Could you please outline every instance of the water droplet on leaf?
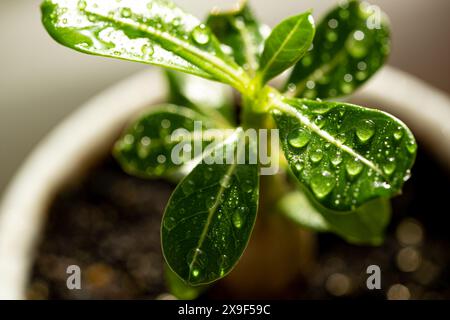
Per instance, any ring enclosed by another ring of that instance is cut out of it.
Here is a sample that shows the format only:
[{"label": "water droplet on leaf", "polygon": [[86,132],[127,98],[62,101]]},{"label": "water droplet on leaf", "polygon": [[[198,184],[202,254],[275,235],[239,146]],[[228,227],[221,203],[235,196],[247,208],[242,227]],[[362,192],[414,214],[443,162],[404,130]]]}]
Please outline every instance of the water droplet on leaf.
[{"label": "water droplet on leaf", "polygon": [[148,44],[146,44],[142,46],[142,53],[146,58],[150,58],[154,53],[154,49],[152,45]]},{"label": "water droplet on leaf", "polygon": [[80,0],[78,3],[78,9],[80,10],[84,10],[86,8],[87,4],[85,0]]},{"label": "water droplet on leaf", "polygon": [[189,180],[182,184],[182,191],[186,194],[184,195],[188,195],[192,193],[194,189],[194,185],[195,185],[193,181],[191,180]]},{"label": "water droplet on leaf", "polygon": [[341,162],[342,163],[343,158],[342,157],[340,154],[336,154],[332,159],[331,162],[334,166],[338,166]]},{"label": "water droplet on leaf", "polygon": [[385,164],[383,167],[383,171],[386,175],[390,176],[389,175],[393,174],[394,170],[395,172],[396,166],[395,162],[390,162],[392,163]]},{"label": "water droplet on leaf", "polygon": [[166,230],[171,231],[176,225],[176,221],[174,217],[169,217],[164,219],[164,224],[163,224],[165,229],[168,229]]},{"label": "water droplet on leaf", "polygon": [[220,185],[224,188],[229,188],[230,186],[231,180],[231,176],[229,175],[224,175],[220,181]]},{"label": "water droplet on leaf", "polygon": [[396,140],[400,140],[403,136],[403,130],[402,132],[401,127],[398,131],[394,132],[394,139]]},{"label": "water droplet on leaf", "polygon": [[291,146],[295,148],[301,148],[305,146],[310,142],[311,136],[310,132],[307,131],[302,129],[298,129],[291,132],[288,136],[288,141]]},{"label": "water droplet on leaf", "polygon": [[350,177],[354,177],[361,173],[362,169],[363,169],[363,165],[360,160],[356,159],[352,160],[351,160],[346,163],[346,170]]},{"label": "water droplet on leaf", "polygon": [[417,144],[413,141],[412,141],[408,143],[406,147],[408,151],[412,154],[416,152],[417,148]]},{"label": "water droplet on leaf", "polygon": [[241,207],[237,209],[236,209],[233,214],[232,217],[232,222],[235,227],[239,229],[243,226],[244,220],[243,214],[245,213],[245,207]]},{"label": "water droplet on leaf", "polygon": [[310,158],[312,162],[317,163],[321,161],[323,157],[323,151],[320,149],[316,149],[311,153]]},{"label": "water droplet on leaf", "polygon": [[327,171],[322,171],[324,172],[314,174],[312,178],[311,179],[311,186],[312,190],[317,197],[321,199],[327,196],[334,188],[336,183],[335,178],[331,173]]},{"label": "water droplet on leaf", "polygon": [[130,8],[125,8],[127,7],[123,8],[122,8],[120,12],[121,16],[124,18],[129,18],[131,16],[132,12]]},{"label": "water droplet on leaf", "polygon": [[206,28],[202,23],[201,25],[197,26],[192,32],[192,36],[195,42],[201,45],[205,45],[206,44],[210,41],[210,37]]},{"label": "water droplet on leaf", "polygon": [[356,133],[358,137],[361,142],[366,142],[372,138],[375,132],[375,124],[373,121],[369,120],[362,120],[358,125],[356,131]]}]

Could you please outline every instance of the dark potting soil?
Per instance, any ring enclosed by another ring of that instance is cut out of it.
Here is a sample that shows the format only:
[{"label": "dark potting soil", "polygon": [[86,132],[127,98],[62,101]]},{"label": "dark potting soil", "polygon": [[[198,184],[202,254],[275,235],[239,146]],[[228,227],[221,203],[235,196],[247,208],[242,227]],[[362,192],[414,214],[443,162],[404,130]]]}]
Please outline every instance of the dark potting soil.
[{"label": "dark potting soil", "polygon": [[[28,289],[28,297],[32,299],[143,299],[168,298],[163,275],[163,259],[160,246],[160,222],[164,207],[174,186],[164,181],[147,181],[125,175],[113,159],[108,158],[89,173],[81,182],[67,188],[56,197],[48,213],[48,221],[40,244],[37,251]],[[411,180],[405,184],[403,195],[393,200],[393,219],[388,229],[385,243],[379,247],[353,246],[330,234],[319,234],[318,239],[317,264],[313,276],[293,284],[288,297],[303,299],[324,299],[340,297],[391,299],[450,299],[450,234],[448,230],[450,219],[447,203],[450,192],[450,178],[447,172],[426,153],[420,151]],[[69,265],[78,265],[82,271],[82,290],[68,290],[66,283],[68,276],[66,270]],[[366,283],[368,276],[366,270],[369,265],[378,265],[381,270],[381,290],[368,290]],[[227,297],[226,293],[213,295]]]}]

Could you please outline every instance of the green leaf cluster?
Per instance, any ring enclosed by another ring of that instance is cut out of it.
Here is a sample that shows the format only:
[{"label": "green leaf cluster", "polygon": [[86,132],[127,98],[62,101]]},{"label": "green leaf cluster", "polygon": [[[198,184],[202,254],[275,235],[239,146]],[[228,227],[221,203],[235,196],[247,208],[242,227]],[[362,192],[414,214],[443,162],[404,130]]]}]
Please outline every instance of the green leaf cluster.
[{"label": "green leaf cluster", "polygon": [[[199,293],[192,286],[204,285],[222,278],[232,270],[245,250],[257,216],[259,196],[259,162],[236,163],[240,150],[231,158],[223,150],[239,150],[240,144],[253,155],[258,154],[258,145],[244,134],[247,128],[279,128],[281,148],[293,176],[301,187],[280,199],[279,208],[296,223],[315,230],[335,233],[354,244],[380,244],[390,215],[389,198],[400,193],[403,183],[409,178],[417,148],[412,132],[398,119],[381,111],[345,103],[325,100],[352,93],[370,78],[384,63],[390,50],[389,27],[386,16],[367,4],[356,1],[343,2],[331,11],[316,25],[310,11],[291,16],[271,29],[257,20],[246,2],[242,2],[239,8],[226,12],[214,12],[203,22],[181,10],[170,0],[44,0],[42,6],[43,23],[49,34],[61,44],[81,52],[161,66],[169,69],[167,76],[170,93],[167,103],[153,107],[133,121],[115,145],[113,154],[128,173],[145,178],[163,177],[179,182],[166,208],[161,227],[162,248],[169,270],[168,278],[172,288],[182,297],[194,297]],[[280,88],[273,88],[268,82],[284,72],[288,81]],[[238,92],[242,98],[240,104],[232,89]]]}]

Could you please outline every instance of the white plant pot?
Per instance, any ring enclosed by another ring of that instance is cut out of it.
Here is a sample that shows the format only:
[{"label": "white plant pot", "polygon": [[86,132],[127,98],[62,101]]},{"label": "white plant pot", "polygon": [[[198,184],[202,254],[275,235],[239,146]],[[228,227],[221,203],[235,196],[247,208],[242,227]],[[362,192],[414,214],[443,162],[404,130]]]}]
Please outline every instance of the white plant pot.
[{"label": "white plant pot", "polygon": [[[68,182],[78,179],[97,160],[105,156],[124,125],[137,113],[143,109],[164,100],[166,93],[166,83],[160,72],[150,70],[131,77],[103,92],[80,108],[52,131],[35,149],[24,163],[7,189],[0,205],[0,299],[23,299],[35,254],[46,219],[48,208],[56,193]],[[368,106],[376,106],[395,115],[407,123],[419,139],[426,142],[437,158],[450,169],[450,100],[448,96],[403,72],[386,67],[366,86],[352,97],[352,101]]]}]

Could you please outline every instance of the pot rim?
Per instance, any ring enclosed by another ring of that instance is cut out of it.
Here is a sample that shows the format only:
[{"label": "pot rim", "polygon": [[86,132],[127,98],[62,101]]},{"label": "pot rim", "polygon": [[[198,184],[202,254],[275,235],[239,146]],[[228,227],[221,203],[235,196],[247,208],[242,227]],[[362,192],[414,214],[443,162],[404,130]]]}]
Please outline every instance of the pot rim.
[{"label": "pot rim", "polygon": [[[0,299],[24,299],[27,282],[37,244],[44,224],[46,212],[56,192],[68,181],[81,175],[94,160],[107,153],[115,138],[132,115],[153,104],[163,100],[166,96],[166,82],[159,70],[150,69],[130,77],[102,92],[84,104],[50,132],[34,149],[23,164],[4,193],[0,206]],[[418,136],[429,141],[433,152],[450,169],[450,99],[446,94],[413,77],[408,74],[387,66],[382,70],[361,90],[353,96],[351,100],[369,105],[379,104],[387,107],[383,109],[397,116],[406,122]]]}]

